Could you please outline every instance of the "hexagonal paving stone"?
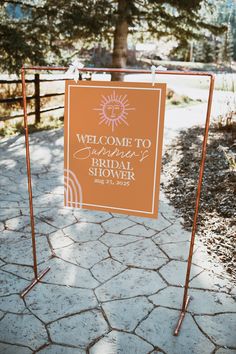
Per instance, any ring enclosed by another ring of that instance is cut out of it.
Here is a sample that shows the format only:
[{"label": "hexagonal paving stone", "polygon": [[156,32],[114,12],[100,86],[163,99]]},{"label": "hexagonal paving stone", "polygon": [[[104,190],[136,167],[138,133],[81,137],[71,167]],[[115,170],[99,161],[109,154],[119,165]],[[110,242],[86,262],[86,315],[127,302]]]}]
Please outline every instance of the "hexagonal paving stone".
[{"label": "hexagonal paving stone", "polygon": [[11,244],[16,243],[19,241],[20,241],[31,238],[31,234],[22,232],[7,230],[3,230],[0,235],[0,239],[1,245],[6,244]]},{"label": "hexagonal paving stone", "polygon": [[52,344],[38,351],[37,353],[44,354],[86,354],[86,351],[82,349],[78,348],[71,348],[67,346],[55,345]]},{"label": "hexagonal paving stone", "polygon": [[23,228],[27,225],[29,224],[30,220],[29,221],[29,216],[18,216],[14,218],[12,218],[6,221],[6,225],[7,229],[9,229],[15,231],[19,230]]},{"label": "hexagonal paving stone", "polygon": [[86,222],[101,223],[111,218],[112,218],[111,214],[106,212],[98,211],[87,210],[83,209],[81,210],[76,210],[74,209],[73,213],[80,222]]},{"label": "hexagonal paving stone", "polygon": [[229,349],[222,348],[218,349],[215,353],[216,354],[236,354],[236,348],[235,350],[231,349],[233,350]]},{"label": "hexagonal paving stone", "polygon": [[200,354],[208,354],[212,352],[214,348],[214,346],[201,332],[190,315],[186,314],[181,328],[181,332],[179,336],[173,336],[173,332],[179,317],[179,311],[158,307],[152,311],[150,315],[138,326],[135,332],[154,345],[168,353],[175,354]]},{"label": "hexagonal paving stone", "polygon": [[38,195],[46,193],[52,193],[57,194],[58,189],[61,189],[63,195],[63,188],[62,190],[63,184],[63,180],[61,180],[61,176],[56,174],[47,172],[43,177],[41,175],[37,180],[37,182],[32,188],[38,192]]},{"label": "hexagonal paving stone", "polygon": [[[174,261],[171,261],[166,265],[161,268],[160,271],[161,274],[169,284],[174,285],[182,286],[185,282],[186,273],[187,269],[187,262],[176,261],[172,260]],[[192,265],[191,270],[190,279],[191,279],[202,271],[200,267]]]},{"label": "hexagonal paving stone", "polygon": [[12,274],[10,274],[0,270],[0,296],[3,296],[11,294],[16,293],[23,291],[25,287],[29,285],[29,282],[18,277]]},{"label": "hexagonal paving stone", "polygon": [[85,269],[73,264],[67,262],[61,259],[54,258],[45,263],[44,267],[50,266],[50,270],[47,274],[42,280],[42,282],[47,283],[70,286],[75,287],[83,288],[92,289],[99,285],[98,281],[94,279],[92,275],[89,270]]},{"label": "hexagonal paving stone", "polygon": [[108,326],[101,313],[101,312],[95,310],[89,311],[79,314],[70,316],[57,321],[49,325],[48,327],[53,343],[60,343],[77,346],[86,347],[93,341],[97,338],[104,334],[108,331]]},{"label": "hexagonal paving stone", "polygon": [[165,287],[166,285],[164,282],[156,272],[151,270],[137,269],[128,269],[116,276],[99,287],[95,291],[97,296],[100,301],[106,301],[125,298],[132,297],[140,295],[150,295]]},{"label": "hexagonal paving stone", "polygon": [[28,312],[23,301],[19,295],[15,294],[12,295],[3,297],[0,297],[0,310],[6,312],[23,313],[26,309],[26,312]]},{"label": "hexagonal paving stone", "polygon": [[[1,269],[5,271],[15,275],[21,278],[31,281],[34,277],[34,275],[33,266],[25,266],[14,264],[5,264]],[[41,265],[40,267],[39,265],[39,273],[40,271]]]},{"label": "hexagonal paving stone", "polygon": [[154,237],[153,238],[154,242],[155,242],[158,244],[175,243],[180,242],[189,241],[191,236],[191,233],[185,230],[182,225],[178,222],[175,223],[159,233]]},{"label": "hexagonal paving stone", "polygon": [[156,306],[160,306],[172,308],[177,310],[181,309],[184,290],[183,288],[169,286],[155,294],[148,297]]},{"label": "hexagonal paving stone", "polygon": [[[2,205],[2,201],[4,201],[8,203],[11,202],[18,202],[22,199],[27,196],[26,192],[24,196],[23,192],[22,194],[18,194],[20,193],[14,191],[14,187],[13,186],[13,191],[7,191],[4,189],[0,189],[1,201],[1,207]],[[9,203],[8,206],[9,208]]]},{"label": "hexagonal paving stone", "polygon": [[9,208],[9,209],[11,208],[15,208],[19,207],[19,202],[6,200],[1,200],[1,204],[0,207],[3,208]]},{"label": "hexagonal paving stone", "polygon": [[89,354],[113,354],[117,353],[122,354],[145,354],[150,352],[153,348],[151,345],[144,341],[140,338],[132,334],[124,333],[116,331],[113,331],[101,339],[89,350]]},{"label": "hexagonal paving stone", "polygon": [[101,226],[97,224],[93,223],[90,223],[80,222],[63,229],[63,232],[76,242],[84,242],[97,240],[104,232]]},{"label": "hexagonal paving stone", "polygon": [[64,228],[68,226],[77,222],[77,220],[73,214],[74,213],[70,210],[56,208],[52,208],[52,209],[48,211],[44,211],[39,214],[40,219],[47,222],[53,226],[55,226],[57,228]]},{"label": "hexagonal paving stone", "polygon": [[222,312],[232,312],[236,310],[236,300],[234,296],[223,293],[218,293],[210,291],[198,290],[192,289],[188,292],[191,295],[192,299],[189,306],[190,311],[196,314],[214,314]]},{"label": "hexagonal paving stone", "polygon": [[195,242],[195,246],[196,250],[194,253],[192,261],[193,264],[200,266],[207,270],[213,271],[217,273],[224,273],[223,268],[220,264],[215,262],[211,255],[208,254],[206,246],[201,242],[201,244],[198,240]]},{"label": "hexagonal paving stone", "polygon": [[[2,191],[7,194],[11,194],[14,196],[15,194],[19,194],[22,195],[27,194],[27,184],[22,183],[24,181],[21,181],[21,183],[16,183],[17,177],[19,177],[19,173],[18,175],[17,172],[15,176],[10,176],[9,174],[8,178],[6,177],[1,176],[1,187]],[[9,171],[6,171],[7,175]],[[8,184],[7,182],[8,179]]]},{"label": "hexagonal paving stone", "polygon": [[[224,312],[234,311],[236,303],[233,296],[222,293],[217,293],[210,291],[190,289],[188,293],[191,298],[188,308],[188,311],[195,314],[212,314]],[[161,291],[154,295],[149,297],[149,298],[155,305],[160,306],[164,306],[177,309],[180,309],[182,305],[182,301],[184,292],[183,288],[169,286]]]},{"label": "hexagonal paving stone", "polygon": [[41,283],[34,287],[25,299],[28,308],[39,318],[46,323],[53,321],[64,316],[80,312],[80,311],[96,307],[97,303],[96,299],[92,290],[71,288],[70,287],[53,285],[49,284],[41,284]]},{"label": "hexagonal paving stone", "polygon": [[131,299],[117,300],[113,301],[104,303],[102,306],[105,312],[109,322],[112,328],[132,332],[142,319],[153,309],[153,305],[144,297],[135,297]]},{"label": "hexagonal paving stone", "polygon": [[145,226],[155,230],[157,231],[161,231],[165,229],[171,225],[172,224],[168,221],[159,213],[157,219],[141,218],[143,217],[130,216],[129,219],[135,222],[145,225]]},{"label": "hexagonal paving stone", "polygon": [[210,337],[213,342],[221,346],[232,347],[236,348],[236,339],[235,335],[236,321],[236,313],[227,313],[223,314],[218,314],[214,316],[204,315],[205,316],[197,315],[194,317],[200,327],[203,331],[205,333]]},{"label": "hexagonal paving stone", "polygon": [[108,250],[107,252],[107,247],[98,241],[92,241],[82,244],[74,244],[64,248],[56,250],[56,254],[61,258],[70,262],[81,266],[85,268],[89,268],[100,261],[108,257],[109,255]]},{"label": "hexagonal paving stone", "polygon": [[59,249],[57,248],[62,248],[66,246],[68,246],[74,243],[74,241],[68,237],[68,236],[64,234],[62,230],[59,230],[54,233],[52,233],[49,237],[51,244],[54,250]]},{"label": "hexagonal paving stone", "polygon": [[97,281],[104,282],[111,278],[125,269],[126,267],[123,265],[121,263],[109,258],[110,259],[106,259],[94,265],[91,269],[91,271],[95,278],[99,280]]},{"label": "hexagonal paving stone", "polygon": [[168,203],[168,199],[162,200],[161,201],[161,196],[162,192],[160,193],[159,210],[166,219],[170,222],[175,222],[179,217],[179,216],[176,211],[174,207]]},{"label": "hexagonal paving stone", "polygon": [[160,248],[172,259],[182,260],[183,261],[188,259],[189,249],[190,242],[178,242],[178,244],[172,243],[164,244],[160,245]]},{"label": "hexagonal paving stone", "polygon": [[30,354],[33,352],[29,348],[17,346],[16,345],[12,345],[8,344],[0,343],[0,354]]},{"label": "hexagonal paving stone", "polygon": [[[46,213],[51,211],[53,209],[51,208],[47,208],[39,206],[40,207],[35,206],[35,203],[34,205],[34,214],[35,216],[39,216],[42,212]],[[22,215],[27,216],[29,217],[30,215],[30,211],[29,206],[25,206],[21,208],[20,211]],[[27,185],[27,180],[26,183]]]},{"label": "hexagonal paving stone", "polygon": [[[51,233],[56,231],[57,229],[57,228],[47,223],[42,221],[37,218],[35,218],[35,233],[38,233],[44,235],[49,235]],[[26,225],[22,230],[25,232],[31,232],[31,225]]]},{"label": "hexagonal paving stone", "polygon": [[12,181],[8,178],[10,177],[2,176],[3,175],[0,176],[1,182],[1,187],[5,186],[4,187],[4,189],[8,190],[10,189],[11,191],[10,186],[12,183],[8,183]]},{"label": "hexagonal paving stone", "polygon": [[27,346],[30,348],[35,350],[48,342],[48,338],[46,330],[42,323],[32,315],[26,314],[6,314],[4,318],[0,321],[0,341],[14,344],[16,343],[19,345]]},{"label": "hexagonal paving stone", "polygon": [[230,291],[231,296],[232,295],[236,295],[236,286],[233,285]]},{"label": "hexagonal paving stone", "polygon": [[20,211],[19,209],[9,208],[10,209],[5,208],[4,209],[0,209],[0,220],[3,221],[7,220],[8,219],[14,218],[18,216],[20,216]]},{"label": "hexagonal paving stone", "polygon": [[160,249],[154,244],[152,240],[146,239],[124,246],[118,247],[113,247],[109,250],[113,258],[129,266],[129,265],[146,268],[152,269],[156,269],[165,264],[168,260],[164,253],[160,251]]},{"label": "hexagonal paving stone", "polygon": [[[59,195],[50,193],[46,194],[45,194],[34,197],[34,204],[36,205],[40,205],[41,207],[48,208],[55,207],[55,205],[60,206],[58,207],[63,207],[63,195]],[[27,203],[21,203],[21,206],[27,205],[28,202],[27,200]]]},{"label": "hexagonal paving stone", "polygon": [[[31,239],[28,239],[17,242],[17,244],[5,244],[1,246],[0,253],[0,258],[9,263],[13,263],[25,265],[33,265],[32,252],[32,243]],[[40,236],[36,238],[37,253],[38,259],[38,263],[39,263],[48,259],[51,257],[51,253],[46,237]]]},{"label": "hexagonal paving stone", "polygon": [[103,228],[108,232],[115,233],[119,233],[123,230],[131,226],[135,225],[135,223],[133,221],[129,220],[126,218],[113,218],[109,220],[102,223]]},{"label": "hexagonal paving stone", "polygon": [[135,225],[133,226],[128,228],[121,232],[123,234],[133,235],[136,236],[149,237],[153,236],[156,232],[155,230],[149,229],[142,225]]},{"label": "hexagonal paving stone", "polygon": [[216,276],[218,275],[204,270],[202,273],[201,273],[190,282],[190,287],[197,288],[207,289],[216,290],[221,290],[225,291],[229,290],[227,288],[231,289],[232,287],[231,282],[227,279],[222,277]]},{"label": "hexagonal paving stone", "polygon": [[140,239],[140,237],[132,236],[130,235],[126,236],[119,234],[110,233],[106,233],[99,239],[109,247],[116,246],[121,246],[126,245],[133,242],[141,240]]}]

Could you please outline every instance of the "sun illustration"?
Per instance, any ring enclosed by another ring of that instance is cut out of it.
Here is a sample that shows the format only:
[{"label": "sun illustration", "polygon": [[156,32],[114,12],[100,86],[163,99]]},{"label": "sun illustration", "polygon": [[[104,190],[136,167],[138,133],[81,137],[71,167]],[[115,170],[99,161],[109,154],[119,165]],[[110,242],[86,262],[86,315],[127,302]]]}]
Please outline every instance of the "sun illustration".
[{"label": "sun illustration", "polygon": [[100,105],[101,108],[95,108],[93,109],[101,112],[99,113],[100,119],[100,123],[98,124],[103,124],[103,123],[112,128],[113,132],[115,128],[116,127],[121,124],[124,123],[128,126],[127,118],[128,112],[128,111],[136,109],[134,108],[130,108],[128,102],[127,95],[118,95],[114,90],[111,95],[107,95],[107,96],[102,95],[102,99]]}]

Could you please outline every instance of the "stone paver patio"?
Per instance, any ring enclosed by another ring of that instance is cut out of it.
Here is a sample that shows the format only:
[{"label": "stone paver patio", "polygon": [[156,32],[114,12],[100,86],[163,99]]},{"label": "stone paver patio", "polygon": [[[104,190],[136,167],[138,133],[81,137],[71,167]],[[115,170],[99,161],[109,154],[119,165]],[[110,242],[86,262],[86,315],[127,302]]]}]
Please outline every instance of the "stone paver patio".
[{"label": "stone paver patio", "polygon": [[28,354],[32,353],[49,354],[145,354],[149,353],[188,354],[236,354],[236,291],[221,267],[209,259],[202,243],[196,242],[190,286],[191,301],[179,337],[173,337],[172,333],[177,321],[182,299],[190,234],[181,227],[181,219],[161,192],[160,213],[158,220],[101,212],[81,210],[75,211],[63,209],[63,131],[59,130],[34,134],[31,138],[31,155],[39,269],[43,269],[50,265],[51,270],[35,288],[22,300],[19,294],[30,282],[33,276],[31,242],[24,146],[24,137],[12,138],[0,143],[1,165],[0,240],[1,244],[0,257],[0,354]]}]

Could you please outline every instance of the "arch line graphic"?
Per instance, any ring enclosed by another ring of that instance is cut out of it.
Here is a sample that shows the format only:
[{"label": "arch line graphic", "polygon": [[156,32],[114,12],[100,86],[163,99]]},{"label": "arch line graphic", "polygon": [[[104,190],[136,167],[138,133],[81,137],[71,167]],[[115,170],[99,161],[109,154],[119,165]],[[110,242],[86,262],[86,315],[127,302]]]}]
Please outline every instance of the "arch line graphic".
[{"label": "arch line graphic", "polygon": [[64,185],[65,197],[64,199],[65,207],[78,207],[82,209],[83,198],[82,193],[82,188],[75,174],[69,169],[64,169]]}]

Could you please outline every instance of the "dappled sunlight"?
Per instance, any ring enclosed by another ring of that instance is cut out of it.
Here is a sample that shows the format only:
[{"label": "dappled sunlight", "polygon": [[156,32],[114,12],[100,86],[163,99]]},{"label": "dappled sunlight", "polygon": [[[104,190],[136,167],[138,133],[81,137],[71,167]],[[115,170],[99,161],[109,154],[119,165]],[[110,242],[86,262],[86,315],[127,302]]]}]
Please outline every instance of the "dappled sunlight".
[{"label": "dappled sunlight", "polygon": [[50,164],[51,160],[51,155],[50,148],[44,147],[41,146],[36,149],[36,151],[32,151],[31,156],[31,161],[33,162],[37,162],[37,164],[42,165],[46,165]]},{"label": "dappled sunlight", "polygon": [[[62,280],[62,283],[67,284],[70,286],[78,286],[78,281],[75,280],[80,278],[80,272],[78,268],[77,270],[77,266],[72,269],[71,268],[71,267],[65,272],[64,273],[62,269],[61,272],[61,278],[65,280]],[[74,252],[72,248],[68,253],[69,259],[70,257],[73,263],[74,256]]]},{"label": "dappled sunlight", "polygon": [[102,340],[95,345],[97,346],[93,349],[92,350],[92,354],[111,354],[118,353],[117,348],[118,350],[116,342],[113,342],[113,340],[116,341],[118,340],[119,332],[116,332],[116,340],[113,339],[113,338],[110,340],[102,341]]},{"label": "dappled sunlight", "polygon": [[2,167],[2,168],[7,170],[9,169],[13,169],[17,166],[17,162],[12,159],[3,159],[5,158],[1,159],[0,163],[0,167]]},{"label": "dappled sunlight", "polygon": [[64,137],[62,134],[62,136],[58,138],[55,142],[55,146],[63,147],[64,145]]}]

